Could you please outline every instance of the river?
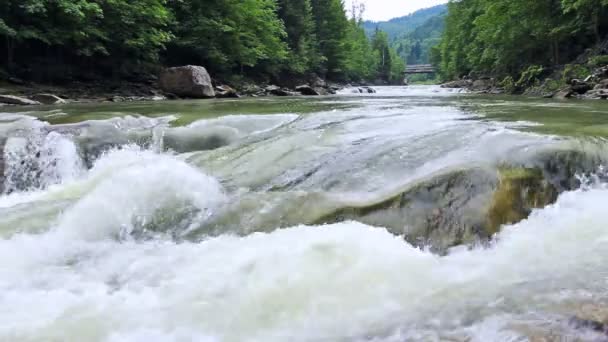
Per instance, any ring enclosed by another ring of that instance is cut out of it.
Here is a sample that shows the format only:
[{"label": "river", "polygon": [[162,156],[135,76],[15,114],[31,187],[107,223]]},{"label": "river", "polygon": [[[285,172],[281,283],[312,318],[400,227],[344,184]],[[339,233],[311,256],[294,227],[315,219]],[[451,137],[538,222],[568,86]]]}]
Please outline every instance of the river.
[{"label": "river", "polygon": [[73,104],[56,107],[0,107],[0,273],[0,341],[567,341],[605,341],[606,335],[575,322],[608,321],[608,190],[603,165],[607,157],[608,103],[474,95],[432,86],[379,87],[377,94],[355,94],[345,90],[336,96],[130,103]]}]

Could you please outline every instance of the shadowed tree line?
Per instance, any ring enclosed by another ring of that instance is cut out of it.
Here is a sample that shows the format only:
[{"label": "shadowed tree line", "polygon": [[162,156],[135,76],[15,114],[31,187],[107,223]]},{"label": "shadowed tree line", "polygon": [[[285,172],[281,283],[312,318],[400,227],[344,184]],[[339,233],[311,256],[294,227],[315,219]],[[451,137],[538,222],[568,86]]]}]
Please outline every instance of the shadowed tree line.
[{"label": "shadowed tree line", "polygon": [[401,81],[404,63],[389,46],[385,34],[378,30],[371,39],[367,37],[363,28],[360,7],[354,7],[349,16],[342,0],[4,0],[0,5],[0,43],[4,51],[0,56],[0,64],[4,72],[39,81],[56,81],[104,77],[127,78],[154,71],[165,65],[197,64],[206,66],[211,73],[223,77],[277,78],[316,75],[338,81],[378,80],[385,82]]}]

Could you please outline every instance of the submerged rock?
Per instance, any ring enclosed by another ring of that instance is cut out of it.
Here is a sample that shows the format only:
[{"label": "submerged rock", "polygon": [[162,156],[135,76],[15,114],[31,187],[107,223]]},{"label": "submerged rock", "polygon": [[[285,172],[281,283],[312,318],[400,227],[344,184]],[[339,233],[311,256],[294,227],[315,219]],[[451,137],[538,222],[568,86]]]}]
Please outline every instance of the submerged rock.
[{"label": "submerged rock", "polygon": [[15,96],[11,95],[0,95],[0,103],[12,104],[17,105],[40,105],[41,103],[37,101],[32,100],[22,97]]},{"label": "submerged rock", "polygon": [[201,66],[195,66],[190,65],[186,66],[169,68],[163,71],[160,76],[159,81],[160,86],[163,91],[185,97],[198,98],[210,98],[215,97],[215,92],[212,83],[211,78],[205,68]]}]

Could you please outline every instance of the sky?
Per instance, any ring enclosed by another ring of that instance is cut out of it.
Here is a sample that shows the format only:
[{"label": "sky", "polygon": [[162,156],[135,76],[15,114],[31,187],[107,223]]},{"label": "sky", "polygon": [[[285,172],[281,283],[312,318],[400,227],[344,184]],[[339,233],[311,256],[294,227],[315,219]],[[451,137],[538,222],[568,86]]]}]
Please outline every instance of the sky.
[{"label": "sky", "polygon": [[447,0],[345,0],[346,8],[350,10],[353,1],[365,4],[364,20],[383,21],[402,16],[407,15],[419,9],[431,7],[440,4],[449,2]]}]

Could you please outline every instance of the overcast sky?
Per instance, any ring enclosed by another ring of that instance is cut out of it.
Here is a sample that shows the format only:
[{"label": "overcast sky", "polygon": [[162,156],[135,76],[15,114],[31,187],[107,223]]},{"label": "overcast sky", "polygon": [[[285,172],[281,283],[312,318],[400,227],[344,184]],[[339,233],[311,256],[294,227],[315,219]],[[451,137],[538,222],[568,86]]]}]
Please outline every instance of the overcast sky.
[{"label": "overcast sky", "polygon": [[352,1],[357,1],[364,4],[366,9],[364,15],[365,20],[382,21],[409,14],[419,9],[431,7],[438,4],[447,3],[449,0],[345,0],[346,8],[350,10]]}]

